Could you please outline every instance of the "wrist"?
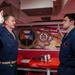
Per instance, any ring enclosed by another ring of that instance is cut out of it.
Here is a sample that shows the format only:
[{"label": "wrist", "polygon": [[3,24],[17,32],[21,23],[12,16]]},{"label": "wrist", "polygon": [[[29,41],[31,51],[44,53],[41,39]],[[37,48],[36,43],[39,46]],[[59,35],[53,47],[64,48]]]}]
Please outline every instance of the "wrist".
[{"label": "wrist", "polygon": [[1,21],[0,23],[0,27],[2,25]]},{"label": "wrist", "polygon": [[4,22],[0,21],[0,25],[1,24]]}]

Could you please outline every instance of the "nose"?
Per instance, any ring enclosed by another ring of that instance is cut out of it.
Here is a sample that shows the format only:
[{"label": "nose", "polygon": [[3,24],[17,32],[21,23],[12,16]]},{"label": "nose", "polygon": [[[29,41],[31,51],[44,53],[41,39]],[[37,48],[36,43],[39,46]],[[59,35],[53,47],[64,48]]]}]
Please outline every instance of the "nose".
[{"label": "nose", "polygon": [[64,21],[61,23],[64,24]]},{"label": "nose", "polygon": [[16,24],[16,21],[14,21],[14,24]]}]

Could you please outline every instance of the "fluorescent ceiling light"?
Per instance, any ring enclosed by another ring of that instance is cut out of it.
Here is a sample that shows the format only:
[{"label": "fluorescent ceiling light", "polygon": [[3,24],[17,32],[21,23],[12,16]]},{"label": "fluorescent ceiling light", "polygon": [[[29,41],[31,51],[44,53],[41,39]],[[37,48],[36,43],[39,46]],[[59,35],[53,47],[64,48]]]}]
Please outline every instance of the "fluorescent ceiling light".
[{"label": "fluorescent ceiling light", "polygon": [[51,0],[21,0],[21,9],[30,9],[43,8],[51,8],[49,7],[53,8],[53,1]]},{"label": "fluorescent ceiling light", "polygon": [[53,0],[51,1],[55,1],[57,0]]}]

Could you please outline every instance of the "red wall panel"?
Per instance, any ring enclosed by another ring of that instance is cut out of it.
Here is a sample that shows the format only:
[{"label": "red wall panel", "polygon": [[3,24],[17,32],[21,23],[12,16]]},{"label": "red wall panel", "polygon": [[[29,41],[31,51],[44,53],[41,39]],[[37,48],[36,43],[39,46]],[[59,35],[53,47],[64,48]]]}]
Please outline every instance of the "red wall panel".
[{"label": "red wall panel", "polygon": [[18,50],[18,54],[23,55],[24,60],[25,59],[29,59],[34,56],[34,57],[38,57],[45,54],[50,54],[51,57],[59,57],[59,51],[58,50],[54,51],[50,50]]}]

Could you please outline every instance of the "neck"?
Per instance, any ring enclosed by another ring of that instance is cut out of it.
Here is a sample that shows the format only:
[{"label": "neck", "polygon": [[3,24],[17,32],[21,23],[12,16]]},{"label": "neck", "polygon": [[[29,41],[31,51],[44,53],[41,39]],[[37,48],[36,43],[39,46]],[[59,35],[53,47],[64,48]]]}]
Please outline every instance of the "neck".
[{"label": "neck", "polygon": [[73,25],[72,25],[67,29],[67,33],[69,33],[75,26]]},{"label": "neck", "polygon": [[12,30],[14,30],[6,25],[5,27],[11,34],[12,32]]}]

